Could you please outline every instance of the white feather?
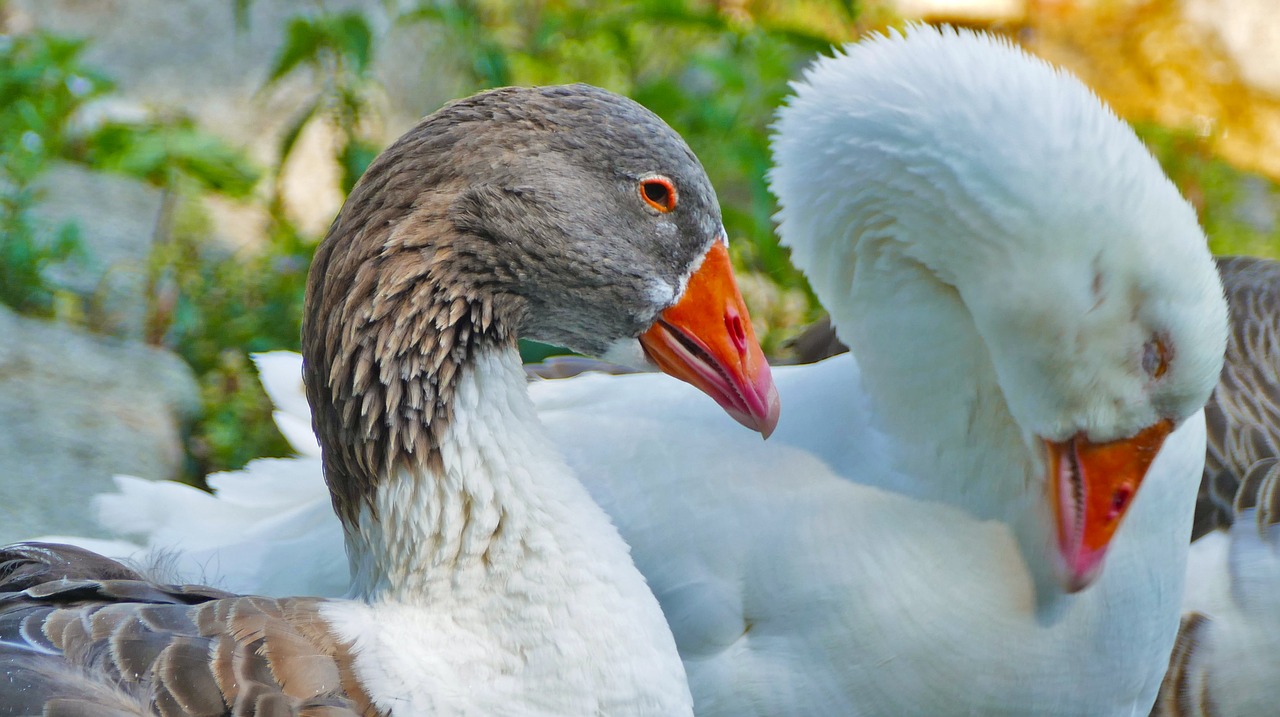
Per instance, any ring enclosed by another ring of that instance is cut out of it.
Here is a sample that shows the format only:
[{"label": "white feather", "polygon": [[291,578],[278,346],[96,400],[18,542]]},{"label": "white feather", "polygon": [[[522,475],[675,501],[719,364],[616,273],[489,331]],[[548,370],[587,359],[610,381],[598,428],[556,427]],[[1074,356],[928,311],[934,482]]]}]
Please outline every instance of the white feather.
[{"label": "white feather", "polygon": [[[774,372],[785,410],[774,437],[762,444],[689,387],[653,376],[585,377],[530,386],[540,417],[570,466],[613,519],[662,605],[685,663],[699,715],[1145,715],[1155,697],[1177,627],[1191,516],[1205,448],[1201,406],[1217,377],[1225,338],[1226,310],[1207,249],[1192,212],[1130,131],[1076,81],[1002,42],[967,33],[914,28],[904,36],[873,39],[814,65],[779,120],[772,185],[782,198],[781,232],[855,356]],[[1104,572],[1078,595],[1057,591],[1045,554],[1051,541],[1038,437],[1061,439],[1081,431],[1098,441],[1131,433],[1160,416],[1179,419],[1112,544]],[[1178,349],[1167,376],[1157,383],[1140,376],[1142,347],[1153,331],[1166,331]],[[350,612],[334,619],[375,641],[395,638],[373,613]],[[431,707],[400,677],[387,674],[385,692],[403,687],[417,710]]]}]

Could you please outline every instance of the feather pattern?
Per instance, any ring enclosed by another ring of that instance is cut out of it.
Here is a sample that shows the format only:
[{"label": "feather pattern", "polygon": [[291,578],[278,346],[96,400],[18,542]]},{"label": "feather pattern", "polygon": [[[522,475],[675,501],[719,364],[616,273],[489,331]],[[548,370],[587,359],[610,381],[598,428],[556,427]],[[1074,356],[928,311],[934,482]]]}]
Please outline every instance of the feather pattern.
[{"label": "feather pattern", "polygon": [[1192,539],[1196,540],[1214,530],[1228,529],[1242,513],[1256,507],[1257,527],[1261,532],[1280,521],[1280,482],[1276,465],[1280,456],[1280,263],[1251,257],[1222,257],[1217,260],[1227,294],[1232,321],[1223,371],[1206,412],[1208,443],[1205,470],[1200,490]]},{"label": "feather pattern", "polygon": [[1220,257],[1217,263],[1226,291],[1232,320],[1223,371],[1206,410],[1207,436],[1206,460],[1196,506],[1182,623],[1168,671],[1152,714],[1158,717],[1262,717],[1275,714],[1280,697],[1280,559],[1280,263],[1252,257]]},{"label": "feather pattern", "polygon": [[0,681],[0,716],[99,714],[230,717],[255,716],[372,717],[379,715],[356,679],[349,645],[332,638],[319,611],[325,599],[236,596],[204,586],[156,584],[121,564],[75,547],[26,542],[0,550],[0,660],[6,680]]},{"label": "feather pattern", "polygon": [[[1215,259],[1228,302],[1231,324],[1223,370],[1205,410],[1207,437],[1206,457],[1196,506],[1187,576],[1187,596],[1178,636],[1153,714],[1160,717],[1270,717],[1280,700],[1274,676],[1280,673],[1280,505],[1280,263],[1267,259],[1240,256]],[[805,330],[793,343],[799,363],[811,363],[848,351],[826,318]]]},{"label": "feather pattern", "polygon": [[[535,383],[531,391],[545,426],[621,530],[673,628],[702,715],[1135,715],[1151,709],[1178,626],[1187,543],[1205,447],[1200,407],[1215,383],[1226,338],[1226,311],[1204,238],[1191,211],[1136,138],[1081,86],[998,40],[918,27],[902,37],[872,39],[812,68],[779,125],[773,186],[783,198],[783,235],[859,355],[776,372],[780,387],[792,407],[767,445],[734,431],[690,390],[643,375]],[[1040,447],[1029,437],[1131,432],[1160,411],[1181,421],[1153,464],[1094,586],[1068,595],[1044,576],[1052,548]],[[1160,382],[1140,362],[1153,328],[1169,339],[1178,358]],[[1118,416],[1113,407],[1136,408],[1151,414]]]}]

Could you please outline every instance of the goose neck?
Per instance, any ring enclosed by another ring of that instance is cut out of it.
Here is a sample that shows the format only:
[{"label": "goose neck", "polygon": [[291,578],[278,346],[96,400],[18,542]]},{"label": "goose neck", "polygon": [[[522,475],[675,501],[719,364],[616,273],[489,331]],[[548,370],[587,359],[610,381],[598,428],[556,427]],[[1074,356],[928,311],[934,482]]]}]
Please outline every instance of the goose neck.
[{"label": "goose neck", "polygon": [[860,258],[848,300],[841,302],[832,314],[846,342],[853,347],[879,429],[890,437],[899,471],[907,478],[902,490],[925,498],[955,503],[983,518],[1008,519],[1025,507],[1028,480],[1034,459],[1025,438],[1012,416],[986,345],[960,293],[920,263],[890,246],[880,248],[875,256]]},{"label": "goose neck", "polygon": [[487,580],[516,569],[529,543],[539,530],[534,515],[547,487],[538,485],[537,476],[558,463],[548,450],[526,389],[518,353],[512,346],[479,351],[459,368],[442,431],[436,437],[434,451],[425,456],[411,455],[393,464],[373,483],[367,500],[346,527],[347,550],[353,573],[353,592],[369,601],[429,602],[478,580]]}]

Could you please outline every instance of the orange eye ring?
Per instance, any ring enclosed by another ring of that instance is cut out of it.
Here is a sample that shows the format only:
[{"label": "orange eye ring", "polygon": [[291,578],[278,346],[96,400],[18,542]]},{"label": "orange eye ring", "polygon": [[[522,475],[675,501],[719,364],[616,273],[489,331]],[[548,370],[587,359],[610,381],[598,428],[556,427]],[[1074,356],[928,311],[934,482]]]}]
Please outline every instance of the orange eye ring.
[{"label": "orange eye ring", "polygon": [[676,209],[677,199],[677,194],[675,186],[668,178],[661,176],[648,176],[639,181],[639,192],[642,199],[650,206],[661,213],[668,213]]},{"label": "orange eye ring", "polygon": [[1171,353],[1162,337],[1156,336],[1144,345],[1144,353],[1142,359],[1143,368],[1150,377],[1158,379],[1163,376],[1167,371],[1171,357]]}]

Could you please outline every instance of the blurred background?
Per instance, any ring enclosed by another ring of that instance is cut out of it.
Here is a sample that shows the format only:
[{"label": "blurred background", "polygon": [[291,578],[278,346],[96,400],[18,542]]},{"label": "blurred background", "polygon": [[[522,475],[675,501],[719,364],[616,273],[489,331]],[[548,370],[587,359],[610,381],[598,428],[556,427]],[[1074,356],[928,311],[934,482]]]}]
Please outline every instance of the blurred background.
[{"label": "blurred background", "polygon": [[[768,354],[785,362],[790,338],[823,313],[772,234],[773,201],[766,189],[768,123],[792,79],[813,56],[866,33],[917,21],[963,25],[998,32],[1076,73],[1132,123],[1199,214],[1215,252],[1280,256],[1280,10],[1267,0],[301,0],[0,0],[0,539],[22,537],[25,523],[45,532],[49,518],[22,512],[24,491],[107,490],[115,472],[201,483],[206,473],[240,467],[253,457],[288,454],[247,355],[273,349],[297,349],[302,296],[311,253],[353,184],[382,147],[447,100],[493,86],[585,81],[634,97],[666,119],[698,153],[719,192],[743,291]],[[540,359],[546,347],[526,346],[526,359]],[[85,533],[88,516],[64,530]]]}]

